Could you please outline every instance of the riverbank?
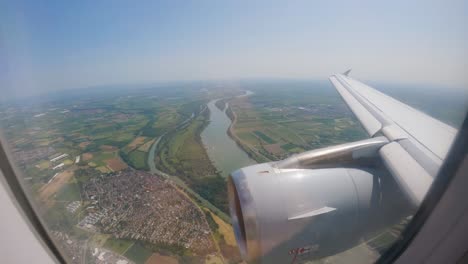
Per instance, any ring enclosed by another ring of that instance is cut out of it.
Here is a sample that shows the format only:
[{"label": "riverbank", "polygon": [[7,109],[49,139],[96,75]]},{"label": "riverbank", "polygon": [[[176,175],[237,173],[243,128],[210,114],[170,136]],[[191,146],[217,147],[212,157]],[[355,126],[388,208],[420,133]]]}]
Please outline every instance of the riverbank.
[{"label": "riverbank", "polygon": [[162,176],[168,179],[182,189],[201,205],[209,209],[229,224],[231,220],[227,214],[228,209],[227,206],[226,185],[224,179],[218,175],[216,169],[211,163],[201,141],[200,134],[208,124],[208,112],[206,107],[187,121],[182,122],[176,129],[165,134],[158,138],[152,146],[148,158],[149,167],[151,172]]},{"label": "riverbank", "polygon": [[227,104],[226,111],[226,115],[230,118],[231,122],[231,124],[228,129],[227,131],[227,135],[252,159],[256,161],[257,163],[261,163],[270,161],[271,160],[267,158],[261,154],[247,146],[248,145],[242,142],[242,141],[237,135],[234,128],[237,122],[237,117],[236,113],[232,109],[230,105],[231,104]]},{"label": "riverbank", "polygon": [[244,150],[237,145],[235,141],[230,138],[227,133],[232,122],[226,113],[226,105],[222,106],[219,102],[226,99],[224,98],[219,98],[210,101],[207,105],[209,112],[209,124],[202,132],[201,136],[204,148],[205,148],[212,163],[215,166],[222,176],[226,178],[231,172],[241,168],[255,163]]}]

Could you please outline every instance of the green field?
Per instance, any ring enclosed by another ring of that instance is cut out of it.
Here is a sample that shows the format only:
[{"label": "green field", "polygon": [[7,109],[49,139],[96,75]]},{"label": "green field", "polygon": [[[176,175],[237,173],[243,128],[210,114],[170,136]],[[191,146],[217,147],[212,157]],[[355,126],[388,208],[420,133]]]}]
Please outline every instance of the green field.
[{"label": "green field", "polygon": [[50,165],[50,162],[48,160],[44,160],[40,162],[36,165],[39,169],[43,170],[47,169]]},{"label": "green field", "polygon": [[283,149],[288,151],[293,149],[297,147],[295,144],[291,143],[287,143],[283,145],[281,145],[281,149],[282,147]]},{"label": "green field", "polygon": [[262,132],[260,131],[254,131],[254,134],[261,138],[264,141],[269,144],[273,144],[277,142],[275,141],[271,138]]},{"label": "green field", "polygon": [[75,201],[80,201],[81,199],[80,193],[80,189],[77,183],[73,182],[64,185],[59,191],[56,196],[56,200],[63,201],[70,201],[68,202]]},{"label": "green field", "polygon": [[252,157],[259,162],[265,160],[278,160],[299,152],[366,138],[366,134],[360,125],[350,113],[343,101],[331,90],[303,86],[298,84],[298,87],[289,87],[282,89],[271,89],[264,87],[255,90],[255,94],[247,98],[231,100],[230,105],[237,117],[237,122],[234,127],[234,131],[240,139],[244,149],[252,150]]},{"label": "green field", "polygon": [[107,152],[99,151],[101,152],[96,152],[92,153],[93,155],[92,163],[93,161],[96,165],[97,166],[106,166],[106,164],[105,160],[111,159],[117,155],[116,152]]},{"label": "green field", "polygon": [[105,243],[103,246],[106,248],[115,252],[123,255],[134,243],[134,241],[128,240],[119,239],[109,238]]},{"label": "green field", "polygon": [[147,249],[138,243],[134,243],[125,253],[124,256],[135,262],[137,264],[144,264],[147,259],[153,254],[153,252]]},{"label": "green field", "polygon": [[147,170],[148,168],[146,161],[147,159],[147,153],[137,150],[133,150],[128,156],[128,164],[136,169],[138,169]]},{"label": "green field", "polygon": [[172,175],[176,175],[180,178],[193,190],[224,212],[228,213],[228,208],[226,195],[226,184],[224,179],[217,173],[216,169],[212,164],[201,141],[200,134],[203,129],[207,124],[208,118],[206,115],[199,115],[191,121],[191,123],[166,136],[160,144],[156,161],[157,166],[162,170],[167,172]]},{"label": "green field", "polygon": [[212,166],[203,146],[199,135],[206,123],[207,119],[203,116],[199,116],[192,121],[189,125],[184,128],[180,129],[165,137],[164,142],[160,145],[164,146],[160,150],[160,163],[170,172],[179,175],[186,176],[192,178],[202,178],[216,175],[216,169]]}]

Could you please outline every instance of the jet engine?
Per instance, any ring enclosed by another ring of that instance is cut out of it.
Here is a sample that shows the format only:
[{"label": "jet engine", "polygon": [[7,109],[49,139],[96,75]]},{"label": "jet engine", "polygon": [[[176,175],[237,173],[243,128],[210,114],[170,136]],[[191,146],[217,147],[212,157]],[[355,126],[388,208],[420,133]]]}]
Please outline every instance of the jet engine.
[{"label": "jet engine", "polygon": [[303,259],[313,259],[332,255],[345,250],[357,244],[364,234],[372,231],[371,215],[378,213],[382,196],[381,181],[375,167],[378,149],[389,142],[383,136],[365,140],[302,153],[281,161],[259,164],[243,168],[232,173],[228,180],[229,204],[235,235],[241,255],[248,263],[295,263]]}]

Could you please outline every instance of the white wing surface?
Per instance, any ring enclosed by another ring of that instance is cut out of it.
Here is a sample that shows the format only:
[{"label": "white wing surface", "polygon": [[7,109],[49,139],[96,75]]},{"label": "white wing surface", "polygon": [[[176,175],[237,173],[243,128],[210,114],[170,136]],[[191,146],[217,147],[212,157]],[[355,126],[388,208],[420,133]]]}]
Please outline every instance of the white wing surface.
[{"label": "white wing surface", "polygon": [[456,129],[428,115],[343,74],[335,74],[329,78],[332,83],[361,123],[370,136],[382,135],[386,137],[390,143],[382,147],[379,152],[388,169],[416,207],[424,197],[448,152],[457,133]]}]

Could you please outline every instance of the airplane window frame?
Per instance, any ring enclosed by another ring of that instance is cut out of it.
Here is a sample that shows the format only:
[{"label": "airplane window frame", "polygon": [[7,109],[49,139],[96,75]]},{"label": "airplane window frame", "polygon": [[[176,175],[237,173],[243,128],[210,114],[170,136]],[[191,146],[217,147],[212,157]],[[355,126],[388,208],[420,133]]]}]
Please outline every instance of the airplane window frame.
[{"label": "airplane window frame", "polygon": [[[468,113],[466,113],[465,118],[452,145],[449,153],[432,185],[415,215],[403,232],[398,240],[383,254],[379,258],[375,263],[393,263],[406,250],[420,230],[447,189],[447,188],[461,165],[468,148]],[[10,193],[16,201],[16,205],[28,224],[31,226],[36,237],[49,251],[50,255],[59,263],[67,263],[63,255],[50,236],[43,222],[38,215],[31,202],[31,198],[24,188],[23,184],[17,175],[20,174],[13,164],[9,159],[7,146],[2,143],[6,142],[0,133],[0,170],[4,176],[6,188],[9,189]]]}]

